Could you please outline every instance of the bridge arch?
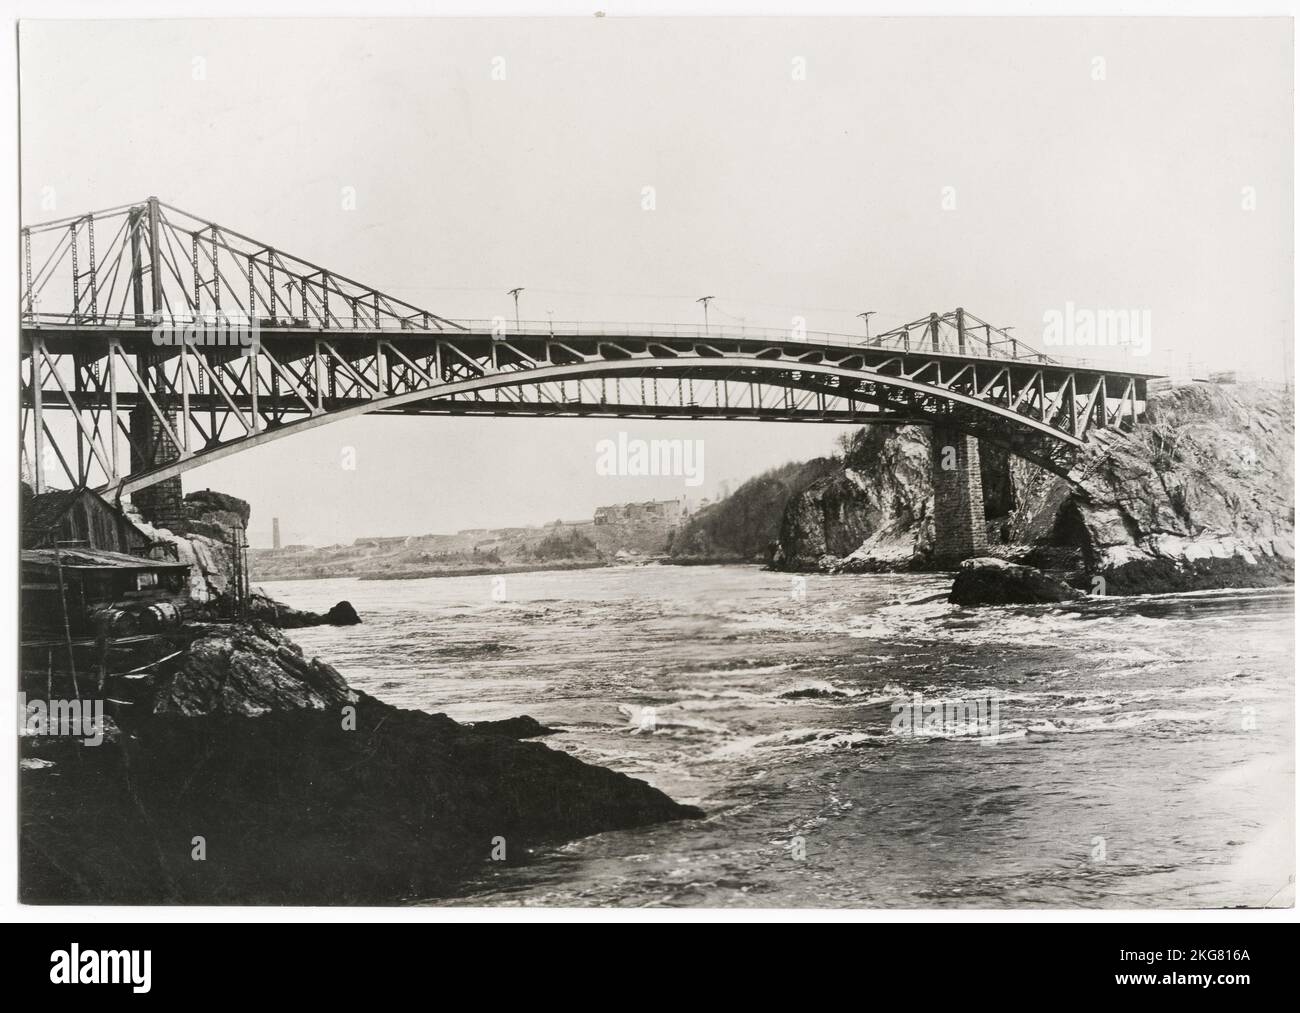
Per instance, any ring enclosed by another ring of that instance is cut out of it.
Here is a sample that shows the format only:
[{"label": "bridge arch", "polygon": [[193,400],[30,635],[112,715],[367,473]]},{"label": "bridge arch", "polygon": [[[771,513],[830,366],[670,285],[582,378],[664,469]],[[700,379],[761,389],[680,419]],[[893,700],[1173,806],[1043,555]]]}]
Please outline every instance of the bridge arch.
[{"label": "bridge arch", "polygon": [[[642,377],[651,374],[669,380],[688,375],[698,380],[734,380],[735,374],[763,378],[767,387],[808,391],[807,377],[847,381],[919,396],[932,407],[919,409],[914,402],[891,402],[877,391],[853,391],[846,399],[876,408],[853,417],[835,416],[823,420],[847,425],[888,424],[941,425],[1005,445],[1013,452],[1058,471],[1059,466],[1050,454],[1035,452],[1033,443],[1045,441],[1076,449],[1084,441],[1046,422],[968,394],[900,376],[824,363],[793,363],[787,360],[741,356],[686,360],[632,358],[591,361],[496,372],[464,380],[436,383],[310,414],[211,446],[105,485],[102,491],[119,494],[136,491],[221,459],[338,421],[373,414],[398,413],[406,407],[463,400],[459,406],[482,405],[482,411],[462,413],[504,415],[551,415],[564,406],[532,401],[537,410],[521,412],[501,404],[476,398],[486,392],[576,381]],[[635,406],[610,404],[607,412],[584,412],[585,417],[652,417],[668,419],[747,419],[749,414],[743,406],[700,412],[674,412],[671,406],[657,406],[652,416],[637,413]],[[971,421],[983,415],[992,417],[1030,437],[1030,441],[1012,439]],[[936,403],[964,410],[964,415],[945,412]]]}]

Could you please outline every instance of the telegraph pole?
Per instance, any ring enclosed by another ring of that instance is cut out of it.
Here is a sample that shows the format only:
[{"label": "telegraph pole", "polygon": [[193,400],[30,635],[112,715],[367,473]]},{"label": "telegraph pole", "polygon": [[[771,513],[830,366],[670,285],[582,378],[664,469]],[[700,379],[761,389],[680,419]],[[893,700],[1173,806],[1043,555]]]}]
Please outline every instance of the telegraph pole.
[{"label": "telegraph pole", "polygon": [[704,326],[705,334],[708,334],[708,303],[716,297],[712,296],[707,296],[696,299],[696,302],[703,305],[704,313]]},{"label": "telegraph pole", "polygon": [[865,311],[856,315],[863,319],[866,332],[866,336],[868,344],[870,343],[869,322],[869,317],[877,312],[875,311]]},{"label": "telegraph pole", "polygon": [[521,287],[517,287],[508,291],[508,295],[512,296],[514,300],[516,320],[516,327],[517,333],[520,329],[519,308],[518,304],[519,300],[519,293],[525,290]]}]

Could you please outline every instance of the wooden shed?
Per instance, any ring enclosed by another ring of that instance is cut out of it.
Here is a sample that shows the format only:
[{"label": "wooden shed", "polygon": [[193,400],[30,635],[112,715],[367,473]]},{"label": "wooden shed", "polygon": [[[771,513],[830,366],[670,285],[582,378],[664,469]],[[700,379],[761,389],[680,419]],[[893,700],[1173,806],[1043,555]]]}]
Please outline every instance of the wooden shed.
[{"label": "wooden shed", "polygon": [[81,637],[93,632],[106,619],[116,623],[149,613],[154,605],[168,604],[167,615],[175,615],[178,604],[185,602],[189,564],[141,557],[108,551],[61,548],[24,549],[20,554],[22,627],[26,630],[66,630]]},{"label": "wooden shed", "polygon": [[138,556],[148,555],[153,544],[151,539],[116,508],[93,490],[83,488],[71,490],[57,490],[23,497],[21,505],[22,549],[51,548],[56,542],[66,546]]}]

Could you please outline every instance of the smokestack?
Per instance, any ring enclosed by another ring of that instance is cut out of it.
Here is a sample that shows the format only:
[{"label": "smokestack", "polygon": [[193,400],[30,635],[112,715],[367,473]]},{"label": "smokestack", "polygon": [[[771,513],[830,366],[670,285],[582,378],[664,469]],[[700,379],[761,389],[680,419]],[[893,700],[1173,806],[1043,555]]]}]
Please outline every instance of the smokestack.
[{"label": "smokestack", "polygon": [[274,517],[273,522],[272,531],[273,549],[278,551],[281,547],[280,525],[278,517]]}]

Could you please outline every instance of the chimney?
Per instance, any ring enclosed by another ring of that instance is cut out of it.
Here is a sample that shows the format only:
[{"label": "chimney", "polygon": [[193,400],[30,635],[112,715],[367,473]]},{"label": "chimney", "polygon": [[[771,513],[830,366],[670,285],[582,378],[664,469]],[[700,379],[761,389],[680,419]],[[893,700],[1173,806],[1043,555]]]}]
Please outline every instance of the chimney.
[{"label": "chimney", "polygon": [[272,533],[273,549],[278,551],[281,547],[281,541],[279,519],[278,517],[273,517],[272,528]]}]

